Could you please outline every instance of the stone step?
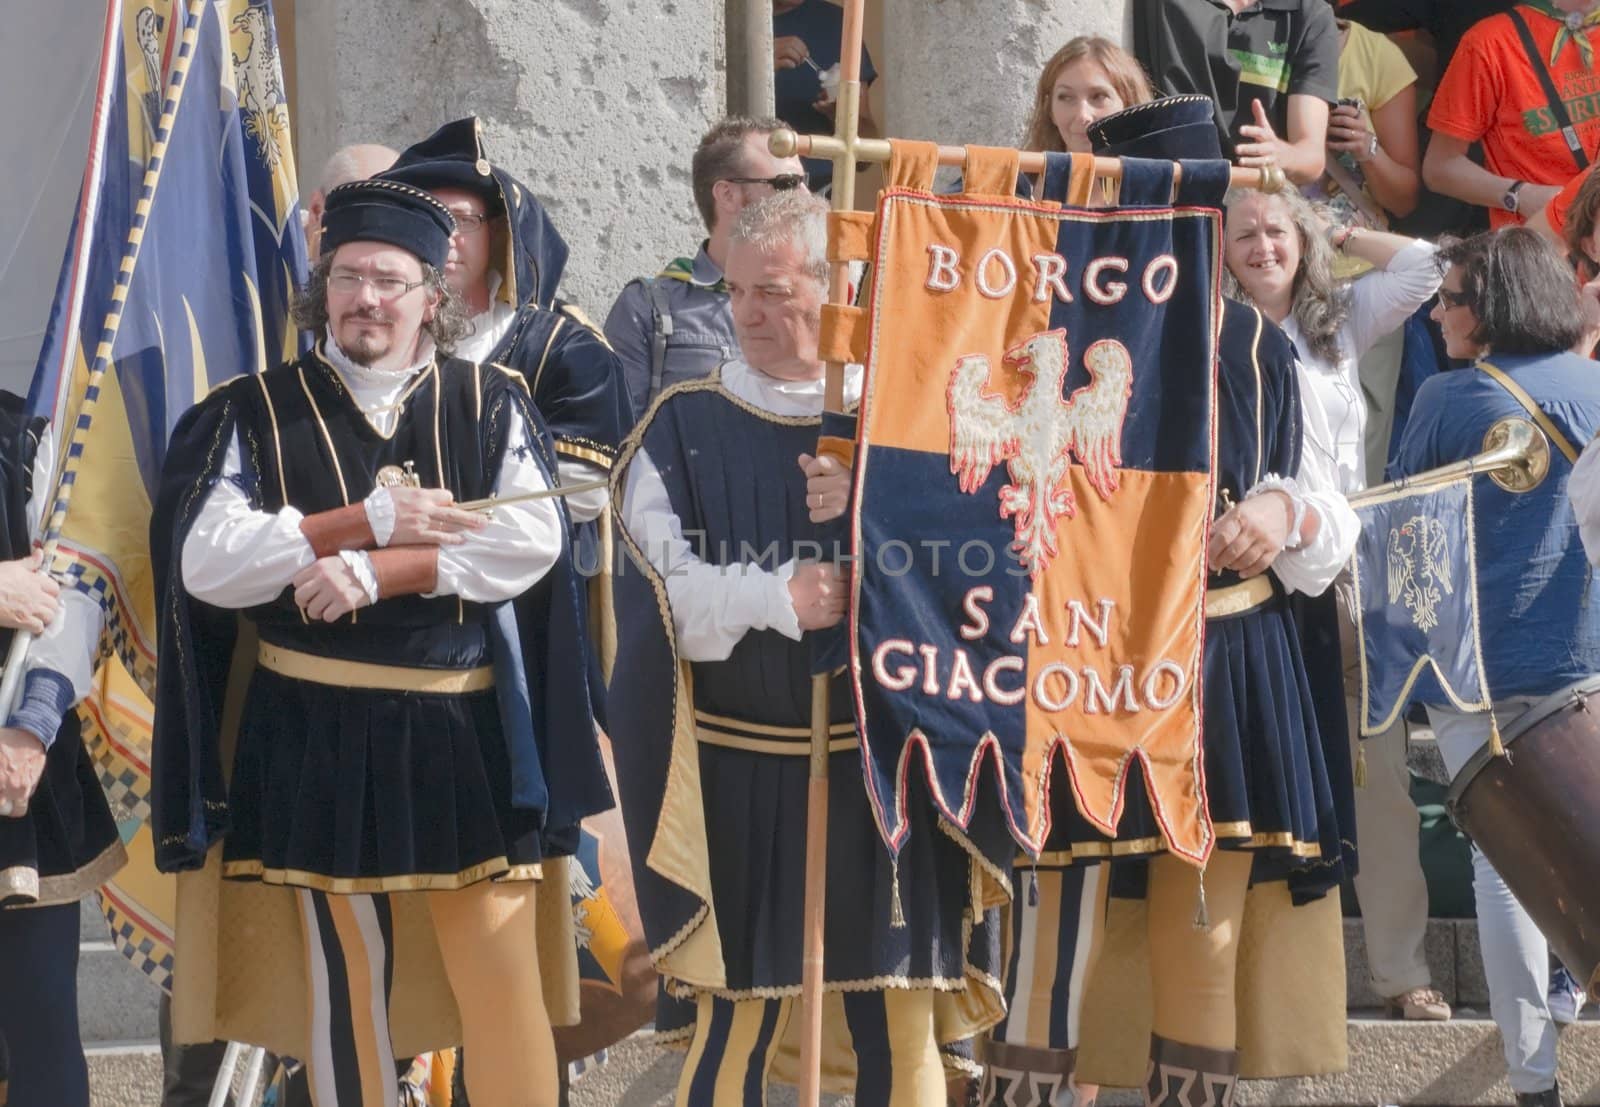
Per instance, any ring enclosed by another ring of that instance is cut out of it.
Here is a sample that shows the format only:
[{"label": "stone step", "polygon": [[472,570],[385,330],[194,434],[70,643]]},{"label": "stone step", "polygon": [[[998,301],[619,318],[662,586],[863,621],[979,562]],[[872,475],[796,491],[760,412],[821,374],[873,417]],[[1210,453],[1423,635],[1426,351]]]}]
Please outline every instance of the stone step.
[{"label": "stone step", "polygon": [[157,1015],[159,990],[149,978],[135,968],[106,938],[81,943],[78,970],[80,1032],[86,1044],[112,1043],[133,1040],[156,1040],[158,1032]]},{"label": "stone step", "polygon": [[[1357,1105],[1417,1105],[1421,1107],[1512,1107],[1515,1098],[1505,1081],[1503,1056],[1498,1030],[1486,1019],[1458,1019],[1445,1023],[1402,1023],[1359,1012],[1349,1022],[1350,1069],[1342,1075],[1315,1078],[1242,1082],[1235,1100],[1239,1107],[1353,1107]],[[610,1049],[608,1062],[580,1076],[571,1087],[570,1107],[670,1107],[683,1055],[653,1045],[646,1036],[638,1035]],[[1565,1103],[1575,1106],[1600,1104],[1600,1020],[1585,1019],[1563,1031],[1560,1046],[1560,1067]],[[1141,1102],[1137,1091],[1104,1089],[1097,1101],[1104,1107],[1127,1107]],[[793,1088],[776,1088],[768,1100],[775,1107],[788,1107],[796,1102]],[[838,1107],[852,1104],[850,1096],[824,1099]]]},{"label": "stone step", "polygon": [[161,1099],[162,1068],[158,1044],[152,1040],[109,1042],[86,1047],[91,1089],[91,1107],[159,1107]]},{"label": "stone step", "polygon": [[79,934],[80,942],[89,942],[106,941],[109,937],[109,927],[99,905],[98,897],[89,894],[80,901],[80,929]]},{"label": "stone step", "polygon": [[[1425,934],[1424,949],[1433,984],[1451,1004],[1486,1010],[1488,1002],[1487,988],[1478,941],[1477,920],[1430,919]],[[1382,999],[1371,988],[1365,936],[1361,919],[1345,919],[1344,938],[1346,962],[1347,1006],[1352,1010],[1382,1007]]]}]

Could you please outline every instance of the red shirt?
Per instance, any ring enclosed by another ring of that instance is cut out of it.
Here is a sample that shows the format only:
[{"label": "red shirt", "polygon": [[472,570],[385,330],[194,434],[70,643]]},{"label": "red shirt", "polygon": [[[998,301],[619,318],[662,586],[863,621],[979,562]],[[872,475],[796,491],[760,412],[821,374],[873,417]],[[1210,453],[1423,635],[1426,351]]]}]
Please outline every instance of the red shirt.
[{"label": "red shirt", "polygon": [[[1438,87],[1428,117],[1429,128],[1467,142],[1483,142],[1486,167],[1495,174],[1542,185],[1565,185],[1579,170],[1552,114],[1547,96],[1508,14],[1499,14],[1483,20],[1466,33]],[[1565,44],[1550,73],[1586,153],[1592,161],[1600,150],[1600,74],[1584,63],[1576,41]],[[1560,23],[1525,5],[1516,9],[1527,23],[1542,60],[1548,60]],[[1522,223],[1523,218],[1497,208],[1489,209],[1492,227]],[[1589,33],[1600,50],[1600,28]]]}]

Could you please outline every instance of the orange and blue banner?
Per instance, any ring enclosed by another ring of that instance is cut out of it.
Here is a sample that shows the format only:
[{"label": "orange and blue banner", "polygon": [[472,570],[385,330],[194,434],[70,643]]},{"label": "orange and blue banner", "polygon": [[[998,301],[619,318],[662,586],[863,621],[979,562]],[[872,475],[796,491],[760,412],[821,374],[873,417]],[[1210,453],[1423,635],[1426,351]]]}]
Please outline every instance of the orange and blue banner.
[{"label": "orange and blue banner", "polygon": [[155,662],[154,601],[148,539],[151,500],[170,431],[184,411],[218,383],[296,355],[301,339],[288,317],[289,296],[306,267],[286,101],[270,0],[145,0],[136,4],[111,0],[106,9],[91,137],[78,204],[29,401],[32,412],[51,418],[57,434],[56,491],[44,538],[57,544],[52,569],[68,585],[95,595],[103,608],[102,670],[80,713],[132,862],[102,896],[116,938],[127,954],[164,986],[171,969],[172,881],[155,873],[148,829],[150,702]]},{"label": "orange and blue banner", "polygon": [[[893,850],[904,841],[911,776],[923,773],[933,802],[956,826],[967,827],[987,776],[996,779],[1015,840],[1037,854],[1050,831],[1050,788],[1071,788],[1078,811],[1105,834],[1116,835],[1130,763],[1138,758],[1169,849],[1199,864],[1213,847],[1201,755],[1206,540],[1213,511],[1221,200],[1226,167],[1188,167],[1176,191],[1172,163],[1126,161],[1119,206],[1089,208],[1093,159],[1051,156],[1039,200],[1019,199],[1016,151],[969,149],[962,193],[934,195],[932,148],[899,142],[873,222],[834,218],[834,256],[868,245],[872,268],[864,309],[828,309],[828,356],[865,358],[865,382],[857,430],[851,666],[867,779],[881,831]],[[1051,779],[1059,760],[1068,779]]]}]

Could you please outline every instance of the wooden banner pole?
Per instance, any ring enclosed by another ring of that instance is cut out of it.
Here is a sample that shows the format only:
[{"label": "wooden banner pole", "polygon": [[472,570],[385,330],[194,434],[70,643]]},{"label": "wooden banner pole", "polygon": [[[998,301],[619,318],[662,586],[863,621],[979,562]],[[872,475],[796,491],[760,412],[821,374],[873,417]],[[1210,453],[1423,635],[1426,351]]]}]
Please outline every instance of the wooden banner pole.
[{"label": "wooden banner pole", "polygon": [[[819,1107],[821,1086],[821,1045],[824,986],[824,946],[826,891],[827,826],[829,802],[830,674],[813,676],[805,863],[801,1062],[799,1107]],[[833,145],[825,155],[833,160],[832,209],[845,212],[854,208],[861,97],[860,65],[864,18],[864,0],[845,0]],[[843,413],[844,364],[830,360],[825,367],[825,411]],[[836,262],[831,265],[829,303],[846,305],[850,298],[848,262]]]}]

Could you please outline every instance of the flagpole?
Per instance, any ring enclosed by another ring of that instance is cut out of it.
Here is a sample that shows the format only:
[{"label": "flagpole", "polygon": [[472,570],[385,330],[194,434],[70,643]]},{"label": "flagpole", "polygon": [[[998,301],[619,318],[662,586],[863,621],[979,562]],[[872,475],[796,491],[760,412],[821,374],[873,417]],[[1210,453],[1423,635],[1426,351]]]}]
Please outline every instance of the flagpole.
[{"label": "flagpole", "polygon": [[[827,825],[829,805],[830,674],[813,675],[803,914],[803,947],[801,1067],[798,1089],[800,1107],[818,1107],[820,1102],[822,1010],[824,991],[824,947],[826,892]],[[835,133],[826,155],[833,161],[832,209],[837,212],[854,210],[861,95],[861,64],[864,18],[864,0],[844,0],[840,58],[840,79],[835,108]],[[825,363],[824,411],[843,413],[844,363],[830,360]],[[849,305],[849,270],[847,261],[831,262],[829,303]],[[793,133],[780,130],[768,140],[776,154],[780,135]],[[819,442],[819,457],[827,447]]]},{"label": "flagpole", "polygon": [[[123,310],[143,243],[145,226],[158,186],[175,115],[187,82],[189,61],[193,53],[206,0],[188,0],[183,35],[143,177],[142,185],[111,297],[85,387],[84,396],[73,423],[62,466],[54,476],[53,507],[45,529],[40,572],[48,572],[57,547],[75,485],[75,470],[81,463],[87,437],[121,323]],[[23,630],[14,636],[0,678],[0,720],[9,716],[17,700],[26,659],[35,635]],[[120,39],[114,39],[110,48],[121,49]]]}]

